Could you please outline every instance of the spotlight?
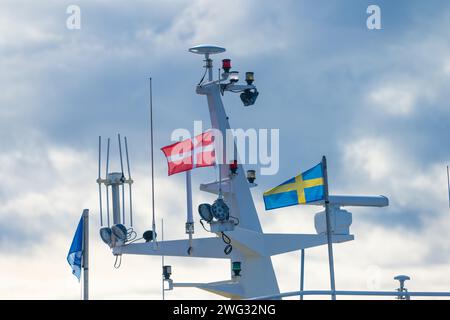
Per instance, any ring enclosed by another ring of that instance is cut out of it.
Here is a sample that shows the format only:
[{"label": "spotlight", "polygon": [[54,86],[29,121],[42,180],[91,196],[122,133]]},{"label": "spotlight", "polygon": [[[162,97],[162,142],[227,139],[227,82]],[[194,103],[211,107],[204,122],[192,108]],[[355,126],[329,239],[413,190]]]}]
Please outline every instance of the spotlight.
[{"label": "spotlight", "polygon": [[256,174],[255,170],[247,170],[247,179],[249,183],[254,183],[254,182],[256,178]]},{"label": "spotlight", "polygon": [[246,79],[245,79],[248,85],[252,85],[252,84],[254,81],[254,72],[246,72]]},{"label": "spotlight", "polygon": [[112,242],[112,233],[111,228],[107,227],[104,227],[100,229],[100,235],[103,242],[109,246],[111,246]]},{"label": "spotlight", "polygon": [[206,203],[199,205],[198,210],[199,214],[203,220],[207,221],[208,223],[212,221],[213,220],[213,216],[211,212],[211,205]]},{"label": "spotlight", "polygon": [[211,207],[211,211],[213,216],[219,221],[224,221],[229,219],[229,208],[226,204],[223,199],[219,198],[213,203]]},{"label": "spotlight", "polygon": [[145,241],[145,242],[149,242],[153,240],[154,239],[156,239],[156,233],[154,234],[152,230],[148,230],[143,233],[143,237]]},{"label": "spotlight", "polygon": [[222,69],[226,72],[224,73],[229,73],[229,72],[231,68],[231,60],[229,59],[223,59],[222,62]]},{"label": "spotlight", "polygon": [[255,89],[247,89],[242,92],[240,96],[242,103],[243,101],[244,106],[249,106],[254,104],[259,94],[259,92]]},{"label": "spotlight", "polygon": [[125,242],[127,239],[127,230],[125,226],[121,224],[115,224],[117,225],[113,225],[111,229],[113,235],[119,240],[123,242]]},{"label": "spotlight", "polygon": [[235,83],[239,81],[239,72],[237,71],[233,71],[229,72],[229,77],[230,83]]},{"label": "spotlight", "polygon": [[234,274],[234,276],[240,276],[241,270],[241,262],[239,261],[235,261],[233,262],[232,263],[232,270]]},{"label": "spotlight", "polygon": [[171,267],[170,265],[167,265],[163,266],[163,275],[165,280],[169,280],[172,273]]}]

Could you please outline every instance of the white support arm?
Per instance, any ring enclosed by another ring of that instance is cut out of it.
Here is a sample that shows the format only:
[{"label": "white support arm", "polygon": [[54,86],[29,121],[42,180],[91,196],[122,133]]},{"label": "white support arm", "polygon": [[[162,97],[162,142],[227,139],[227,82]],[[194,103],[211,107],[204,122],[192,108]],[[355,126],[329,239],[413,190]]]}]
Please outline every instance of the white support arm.
[{"label": "white support arm", "polygon": [[114,255],[127,254],[163,256],[193,257],[208,258],[229,259],[230,257],[226,255],[223,250],[224,245],[221,239],[215,237],[213,238],[208,238],[192,239],[192,246],[196,249],[189,255],[187,251],[189,247],[189,240],[178,240],[160,241],[157,246],[154,247],[151,242],[145,243],[134,243],[114,248],[113,251]]},{"label": "white support arm", "polygon": [[[379,196],[364,196],[354,195],[350,196],[344,195],[329,195],[330,205],[335,205],[343,207],[348,206],[352,206],[375,207],[385,207],[389,205],[389,199],[386,197],[381,195]],[[318,201],[309,204],[313,205],[317,205],[322,206],[324,205],[323,201]]]},{"label": "white support arm", "polygon": [[183,288],[189,287],[193,287],[217,294],[230,299],[242,299],[244,296],[244,292],[241,285],[237,282],[232,281],[223,281],[208,283],[173,283],[173,287],[185,287]]},{"label": "white support arm", "polygon": [[[228,232],[227,234],[232,240],[232,244],[244,252],[257,254],[263,256],[270,256],[299,250],[323,245],[327,243],[327,239],[326,235],[318,234],[263,234],[237,227],[234,231]],[[354,235],[333,235],[333,243],[339,243],[354,240]]]},{"label": "white support arm", "polygon": [[[233,231],[227,232],[228,237],[232,240],[231,244],[246,254],[264,256],[268,257],[275,255],[323,245],[327,243],[327,239],[325,235],[310,234],[263,234],[241,228],[237,228]],[[158,246],[154,247],[151,243],[135,243],[113,248],[114,255],[127,254],[163,256],[193,257],[227,259],[232,258],[223,251],[224,244],[221,238],[215,237],[213,238],[201,238],[192,240],[192,246],[196,248],[188,255],[189,240],[174,240],[158,242]],[[353,235],[333,235],[333,243],[339,243],[354,240]]]}]

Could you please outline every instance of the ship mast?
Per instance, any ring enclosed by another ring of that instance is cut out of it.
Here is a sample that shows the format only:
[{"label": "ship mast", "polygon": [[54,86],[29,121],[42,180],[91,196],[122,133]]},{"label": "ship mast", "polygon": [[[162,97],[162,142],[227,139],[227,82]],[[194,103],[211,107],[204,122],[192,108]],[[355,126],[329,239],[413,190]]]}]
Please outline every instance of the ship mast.
[{"label": "ship mast", "polygon": [[[219,180],[200,185],[200,190],[217,195],[217,199],[213,205],[203,204],[199,205],[199,214],[202,208],[215,208],[214,215],[208,222],[212,236],[204,238],[159,241],[157,246],[151,245],[149,237],[144,237],[148,242],[139,242],[116,241],[117,230],[128,230],[117,225],[116,218],[111,229],[116,232],[111,232],[109,226],[102,229],[104,241],[112,248],[113,254],[117,256],[127,254],[225,259],[229,261],[230,278],[221,281],[206,283],[176,283],[171,279],[172,271],[171,266],[163,266],[164,281],[168,282],[168,290],[178,287],[196,287],[232,299],[241,299],[254,297],[279,295],[279,287],[271,260],[271,256],[327,244],[327,235],[324,228],[325,216],[322,211],[315,215],[315,227],[318,234],[290,234],[278,233],[268,234],[263,232],[250,190],[255,185],[253,175],[248,179],[236,151],[236,146],[233,140],[235,153],[232,166],[223,159],[230,161],[224,151],[216,160],[219,170]],[[222,66],[223,72],[218,80],[213,80],[213,55],[225,52],[224,48],[212,45],[201,45],[188,49],[193,53],[203,55],[208,81],[199,83],[196,87],[196,93],[206,97],[212,128],[222,134],[223,145],[227,145],[227,130],[231,128],[221,99],[222,94],[240,92],[240,97],[245,106],[254,105],[258,92],[253,82],[253,72],[246,73],[246,84],[238,84],[237,71],[231,71],[231,61],[224,58]],[[381,196],[330,196],[330,208],[332,217],[333,243],[341,243],[355,239],[349,232],[352,219],[348,211],[339,209],[343,206],[365,206],[382,207],[388,205],[388,199]],[[232,246],[232,250],[224,250],[224,241]],[[314,204],[323,207],[323,203],[318,202]],[[194,250],[185,250],[191,246]],[[109,236],[111,241],[104,240]]]}]

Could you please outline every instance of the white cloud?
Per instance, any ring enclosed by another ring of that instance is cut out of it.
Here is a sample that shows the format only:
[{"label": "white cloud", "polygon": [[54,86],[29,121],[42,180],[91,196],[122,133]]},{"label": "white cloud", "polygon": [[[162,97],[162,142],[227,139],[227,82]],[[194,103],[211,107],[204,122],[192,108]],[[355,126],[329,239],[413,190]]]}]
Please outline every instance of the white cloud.
[{"label": "white cloud", "polygon": [[[56,32],[55,23],[58,19],[42,19],[50,10],[52,4],[50,2],[42,3],[38,6],[33,6],[33,10],[29,10],[23,2],[3,1],[0,5],[0,10],[2,13],[2,19],[0,19],[0,52],[21,52],[29,50],[33,50],[38,48],[42,49],[49,45],[53,45],[63,40],[62,36]],[[65,12],[61,12],[61,20],[64,20]]]},{"label": "white cloud", "polygon": [[395,158],[396,154],[395,152],[387,142],[382,139],[372,138],[363,138],[353,143],[346,144],[344,151],[344,161],[352,166],[354,170],[360,169],[364,170],[361,173],[369,177],[373,180],[381,180],[385,181],[392,174],[394,163],[392,158]]},{"label": "white cloud", "polygon": [[414,109],[416,102],[417,97],[414,89],[405,87],[399,87],[393,86],[384,86],[370,93],[369,98],[370,102],[379,110],[391,115],[397,115],[402,116],[409,115]]},{"label": "white cloud", "polygon": [[190,46],[203,43],[226,44],[228,49],[238,56],[250,56],[256,53],[260,54],[285,49],[288,45],[291,34],[289,26],[291,18],[288,12],[277,5],[267,4],[271,11],[271,18],[267,17],[267,8],[262,12],[257,1],[241,1],[235,0],[223,2],[217,2],[212,6],[209,0],[190,1],[188,6],[179,12],[168,29],[163,32],[159,32],[148,28],[140,30],[136,33],[138,39],[152,42],[156,47],[165,52],[182,48],[186,50]]},{"label": "white cloud", "polygon": [[443,68],[444,72],[447,76],[450,76],[450,59],[448,59],[448,60],[444,62]]},{"label": "white cloud", "polygon": [[425,212],[430,211],[430,206],[442,207],[446,201],[445,163],[440,162],[432,163],[424,167],[419,167],[416,163],[412,154],[408,154],[402,146],[396,145],[385,136],[381,135],[376,137],[362,137],[352,143],[346,142],[343,149],[344,172],[357,181],[368,190],[379,190],[374,192],[386,194],[391,198],[391,206],[405,206],[412,205]]}]

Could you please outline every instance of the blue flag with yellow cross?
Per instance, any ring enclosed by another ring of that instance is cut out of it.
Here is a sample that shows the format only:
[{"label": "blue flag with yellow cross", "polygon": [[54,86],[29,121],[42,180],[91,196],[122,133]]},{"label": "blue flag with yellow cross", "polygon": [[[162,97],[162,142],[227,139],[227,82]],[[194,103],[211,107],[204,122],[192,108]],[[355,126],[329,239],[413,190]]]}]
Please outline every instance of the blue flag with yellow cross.
[{"label": "blue flag with yellow cross", "polygon": [[295,177],[288,180],[276,187],[265,192],[263,196],[266,210],[270,210],[285,207],[301,204],[305,204],[325,199],[324,198],[324,178],[322,166],[322,163],[319,164]]}]

